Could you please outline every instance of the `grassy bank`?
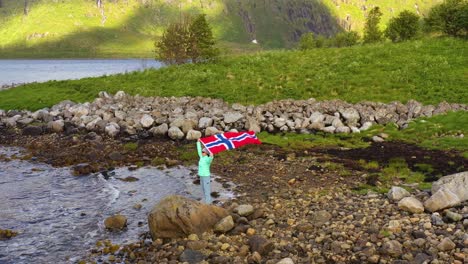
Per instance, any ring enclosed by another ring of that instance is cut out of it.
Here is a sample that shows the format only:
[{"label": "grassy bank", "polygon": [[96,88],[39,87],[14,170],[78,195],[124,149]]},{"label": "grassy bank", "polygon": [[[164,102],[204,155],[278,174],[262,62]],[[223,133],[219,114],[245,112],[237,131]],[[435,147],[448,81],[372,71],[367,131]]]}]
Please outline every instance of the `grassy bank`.
[{"label": "grassy bank", "polygon": [[383,44],[336,49],[332,48],[318,49],[304,52],[298,51],[285,51],[265,52],[247,56],[225,57],[214,63],[176,66],[155,70],[95,78],[30,84],[0,92],[0,109],[29,109],[33,110],[52,105],[66,99],[82,102],[94,99],[100,90],[112,93],[123,90],[131,94],[138,94],[146,96],[199,96],[221,98],[229,102],[236,102],[246,104],[258,104],[280,99],[305,99],[313,97],[320,100],[339,99],[351,102],[357,102],[366,100],[385,102],[396,100],[404,102],[410,99],[415,99],[427,104],[436,104],[445,100],[449,102],[468,103],[468,46],[465,41],[456,39],[427,39],[399,44]]}]

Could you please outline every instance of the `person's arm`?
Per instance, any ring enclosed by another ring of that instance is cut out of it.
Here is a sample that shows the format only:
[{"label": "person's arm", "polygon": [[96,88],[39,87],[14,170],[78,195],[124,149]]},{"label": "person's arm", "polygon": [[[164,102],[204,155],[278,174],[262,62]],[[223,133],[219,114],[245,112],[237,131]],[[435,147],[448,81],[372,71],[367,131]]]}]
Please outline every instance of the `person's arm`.
[{"label": "person's arm", "polygon": [[200,158],[204,157],[202,155],[202,151],[201,142],[199,141],[197,141],[197,150],[199,158]]}]

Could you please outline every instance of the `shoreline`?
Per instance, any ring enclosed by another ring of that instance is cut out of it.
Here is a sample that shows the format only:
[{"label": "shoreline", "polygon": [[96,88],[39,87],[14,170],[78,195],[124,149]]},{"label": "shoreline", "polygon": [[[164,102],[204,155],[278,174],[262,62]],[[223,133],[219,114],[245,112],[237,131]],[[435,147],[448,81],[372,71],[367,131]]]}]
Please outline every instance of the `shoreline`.
[{"label": "shoreline", "polygon": [[[358,263],[377,263],[381,261],[388,263],[397,260],[407,261],[423,256],[434,260],[430,252],[439,252],[436,246],[445,237],[459,245],[468,242],[463,236],[456,235],[465,230],[462,224],[445,220],[442,226],[431,225],[431,213],[410,214],[400,210],[396,204],[383,195],[371,191],[363,195],[352,190],[366,182],[368,170],[358,166],[358,162],[351,164],[354,154],[350,152],[348,157],[338,157],[320,149],[311,149],[299,151],[288,151],[272,145],[264,144],[259,146],[250,146],[216,156],[212,168],[214,173],[236,185],[239,196],[222,206],[231,212],[238,204],[252,204],[256,212],[247,218],[235,216],[236,228],[225,234],[207,233],[197,239],[197,244],[186,238],[148,242],[148,234],[144,234],[140,242],[126,245],[114,245],[102,240],[81,263],[88,263],[98,259],[140,261],[166,263],[184,260],[183,253],[189,250],[200,252],[209,263],[275,263],[285,258],[290,258],[296,263]],[[59,167],[87,163],[97,170],[124,165],[141,166],[155,162],[172,166],[178,164],[196,164],[195,144],[185,141],[181,142],[158,138],[134,139],[127,137],[112,138],[92,133],[58,134],[54,133],[37,136],[24,136],[10,130],[0,130],[0,142],[4,145],[24,146],[31,154],[24,158],[33,158]],[[274,245],[274,250],[258,254],[249,251],[249,239],[258,234]],[[457,245],[454,250],[443,251],[438,263],[457,262],[464,250]],[[447,161],[454,161],[451,153],[444,151],[427,151],[419,155],[447,156]],[[460,214],[467,214],[468,202],[451,210]],[[412,193],[419,197],[427,197],[427,192],[410,186]],[[387,248],[388,243],[405,245],[395,253]],[[391,148],[392,143],[375,143],[376,149]],[[345,164],[345,169],[327,164],[331,162]],[[415,239],[422,239],[426,242],[422,245],[414,244]],[[414,238],[415,235],[425,234],[424,238]],[[398,222],[399,227],[393,227],[394,221]],[[466,167],[468,159],[462,159]]]}]

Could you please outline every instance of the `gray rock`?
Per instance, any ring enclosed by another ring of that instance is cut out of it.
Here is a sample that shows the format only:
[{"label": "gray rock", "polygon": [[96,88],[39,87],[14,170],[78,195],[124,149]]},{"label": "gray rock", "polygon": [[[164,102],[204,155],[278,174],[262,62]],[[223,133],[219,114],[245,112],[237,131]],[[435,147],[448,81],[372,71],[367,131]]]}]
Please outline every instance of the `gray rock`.
[{"label": "gray rock", "polygon": [[325,117],[322,113],[318,112],[313,112],[311,116],[309,118],[311,123],[322,123],[325,118]]},{"label": "gray rock", "polygon": [[74,116],[78,117],[85,116],[89,114],[89,110],[86,106],[82,105],[76,105],[72,107],[69,110]]},{"label": "gray rock", "polygon": [[382,251],[384,254],[396,257],[400,256],[403,252],[402,250],[402,246],[399,242],[395,240],[391,240],[384,243],[382,247]]},{"label": "gray rock", "polygon": [[360,131],[365,131],[371,128],[373,124],[372,122],[366,122],[360,127]]},{"label": "gray rock", "polygon": [[233,219],[231,215],[229,215],[219,221],[214,227],[214,231],[216,232],[225,233],[233,229],[235,225]]},{"label": "gray rock", "polygon": [[54,121],[50,121],[48,124],[48,128],[52,130],[52,131],[56,133],[60,133],[63,132],[64,128],[64,121],[62,120],[58,120]]},{"label": "gray rock", "polygon": [[206,256],[202,253],[201,252],[189,249],[185,249],[179,257],[179,261],[185,263],[194,264],[199,263],[205,260],[206,258]]},{"label": "gray rock", "polygon": [[330,126],[326,127],[323,127],[322,130],[323,132],[330,133],[334,133],[336,129],[334,126]]},{"label": "gray rock", "polygon": [[184,138],[185,135],[184,134],[180,129],[181,128],[175,127],[170,127],[168,131],[168,135],[171,139],[175,140],[179,140]]},{"label": "gray rock", "polygon": [[215,127],[207,127],[205,130],[205,136],[209,136],[214,135],[220,133],[220,131]]},{"label": "gray rock", "polygon": [[461,203],[461,199],[455,194],[450,190],[445,188],[441,188],[434,194],[428,199],[424,202],[424,207],[429,211],[433,212],[447,208],[448,208],[452,207]]},{"label": "gray rock", "polygon": [[459,197],[462,202],[468,200],[468,171],[464,171],[466,172],[462,172],[442,177],[437,181],[432,184],[431,192],[434,194],[440,189],[445,188],[449,190],[455,194]]},{"label": "gray rock", "polygon": [[339,117],[335,117],[332,122],[331,125],[336,128],[343,127],[344,125],[340,119]]},{"label": "gray rock", "polygon": [[247,121],[245,127],[248,130],[253,131],[257,133],[259,133],[261,130],[260,126],[258,122],[255,118],[251,117],[247,117]]},{"label": "gray rock", "polygon": [[109,123],[108,123],[105,128],[105,133],[110,136],[113,137],[115,137],[120,131],[120,127],[117,123],[113,122]]},{"label": "gray rock", "polygon": [[241,113],[237,112],[228,112],[223,115],[224,119],[224,121],[226,124],[230,124],[235,122],[243,118],[243,115]]},{"label": "gray rock", "polygon": [[201,129],[203,129],[209,127],[213,125],[213,119],[208,117],[204,117],[200,118],[200,119],[198,123],[198,127]]},{"label": "gray rock", "polygon": [[162,124],[156,127],[151,128],[150,131],[154,136],[165,136],[168,132],[169,129],[167,124],[165,123]]},{"label": "gray rock", "polygon": [[455,244],[450,238],[446,237],[437,245],[437,249],[439,249],[441,251],[449,251],[455,248],[456,245]]},{"label": "gray rock", "polygon": [[351,132],[354,133],[360,133],[361,132],[360,129],[354,126],[350,126]]},{"label": "gray rock", "polygon": [[321,211],[312,212],[310,215],[310,222],[315,226],[319,227],[323,226],[326,222],[330,221],[330,220],[332,216],[331,214],[324,210],[319,210]]},{"label": "gray rock", "polygon": [[352,108],[347,108],[341,111],[340,112],[340,113],[343,117],[348,125],[353,126],[357,125],[360,119],[360,117],[359,113],[356,109]]},{"label": "gray rock", "polygon": [[232,109],[237,111],[244,112],[246,111],[246,107],[238,103],[234,103],[233,105],[232,103]]},{"label": "gray rock", "polygon": [[142,127],[147,128],[152,126],[154,122],[154,120],[150,115],[146,114],[145,114],[141,117],[140,121],[140,125],[141,123]]},{"label": "gray rock", "polygon": [[123,99],[127,96],[126,95],[124,91],[119,91],[114,95],[114,99],[118,101]]},{"label": "gray rock", "polygon": [[181,128],[184,133],[188,133],[189,131],[194,129],[197,125],[197,122],[195,120],[189,119],[185,119],[183,123]]},{"label": "gray rock", "polygon": [[274,121],[273,125],[277,128],[280,128],[286,125],[286,119],[282,118],[275,118]]},{"label": "gray rock", "polygon": [[176,127],[181,128],[183,125],[185,121],[185,118],[183,117],[179,117],[175,119],[169,124],[169,127]]},{"label": "gray rock", "polygon": [[29,124],[33,122],[34,120],[33,118],[25,117],[21,118],[16,122],[20,125],[24,126]]},{"label": "gray rock", "polygon": [[445,224],[442,218],[439,213],[436,212],[431,215],[431,219],[432,225],[437,226],[441,226],[445,225]]},{"label": "gray rock", "polygon": [[447,210],[445,212],[445,216],[452,221],[455,222],[461,221],[463,218],[464,217],[460,214]]},{"label": "gray rock", "polygon": [[245,205],[239,205],[236,209],[237,213],[241,216],[247,216],[253,213],[254,211],[254,209],[252,205],[248,204],[243,204]]},{"label": "gray rock", "polygon": [[403,188],[396,186],[392,186],[388,193],[387,192],[387,197],[391,200],[395,201],[399,201],[404,198],[410,196],[410,193],[406,190]]},{"label": "gray rock", "polygon": [[197,139],[201,138],[202,134],[200,131],[194,130],[190,130],[187,132],[186,139],[189,140],[199,140]]},{"label": "gray rock", "polygon": [[335,133],[345,133],[347,134],[351,132],[351,129],[349,127],[345,126],[340,126],[342,127],[337,127],[335,131]]},{"label": "gray rock", "polygon": [[322,130],[325,126],[323,122],[314,122],[310,124],[306,127],[309,129],[312,130],[318,130],[316,131]]},{"label": "gray rock", "polygon": [[413,197],[405,197],[407,198],[403,198],[398,204],[398,207],[403,210],[413,213],[420,213],[424,212],[424,207],[422,203],[417,199]]}]

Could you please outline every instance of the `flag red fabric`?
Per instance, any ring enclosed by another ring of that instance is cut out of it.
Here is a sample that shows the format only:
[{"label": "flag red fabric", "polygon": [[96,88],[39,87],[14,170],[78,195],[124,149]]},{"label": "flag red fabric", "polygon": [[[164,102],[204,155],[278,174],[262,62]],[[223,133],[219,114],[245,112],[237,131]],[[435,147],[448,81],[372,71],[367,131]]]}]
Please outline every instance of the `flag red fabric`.
[{"label": "flag red fabric", "polygon": [[254,131],[248,131],[244,132],[226,132],[222,134],[219,134],[203,138],[200,139],[200,140],[207,150],[212,154],[216,154],[223,151],[241,147],[242,146],[248,144],[261,144],[260,140],[256,136]]}]

